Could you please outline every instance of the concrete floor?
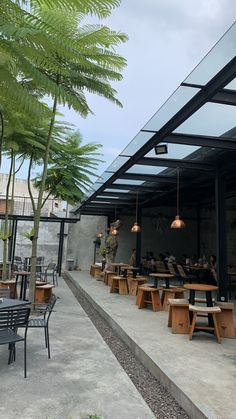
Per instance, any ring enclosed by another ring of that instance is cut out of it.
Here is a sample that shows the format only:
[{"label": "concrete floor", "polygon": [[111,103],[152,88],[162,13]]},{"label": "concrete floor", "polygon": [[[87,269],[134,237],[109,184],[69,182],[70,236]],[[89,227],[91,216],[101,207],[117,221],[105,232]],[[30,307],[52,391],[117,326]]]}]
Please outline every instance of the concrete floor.
[{"label": "concrete floor", "polygon": [[17,358],[15,363],[8,367],[7,362],[8,351],[6,345],[0,347],[0,419],[79,419],[96,414],[103,419],[154,419],[154,416],[124,371],[103,340],[62,279],[59,279],[60,286],[54,292],[60,297],[55,307],[56,312],[52,314],[50,322],[51,361],[47,357],[47,352],[44,346],[44,339],[43,330],[30,329],[28,333],[28,379],[23,379],[23,358],[22,343],[17,344]]},{"label": "concrete floor", "polygon": [[218,344],[213,336],[202,332],[195,335],[192,341],[188,341],[188,335],[173,335],[167,325],[168,314],[164,312],[153,312],[148,309],[138,310],[135,304],[135,298],[130,296],[122,296],[109,293],[109,288],[105,286],[103,282],[97,281],[86,272],[70,272],[71,277],[78,283],[81,288],[94,302],[100,313],[104,315],[111,324],[133,349],[139,358],[153,370],[154,375],[158,376],[188,413],[191,418],[199,418],[236,419],[236,400],[235,396],[236,374],[236,339],[223,339],[221,344]]}]

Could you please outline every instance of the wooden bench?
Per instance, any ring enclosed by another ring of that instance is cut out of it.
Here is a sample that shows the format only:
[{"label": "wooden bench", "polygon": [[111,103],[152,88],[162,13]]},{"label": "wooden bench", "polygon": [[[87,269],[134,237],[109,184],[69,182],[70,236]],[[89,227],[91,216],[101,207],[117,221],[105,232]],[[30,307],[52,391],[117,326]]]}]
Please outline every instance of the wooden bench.
[{"label": "wooden bench", "polygon": [[153,287],[145,286],[140,286],[139,288],[138,286],[137,302],[138,308],[141,309],[146,308],[148,304],[151,304],[152,306],[153,311],[160,311],[162,310],[162,306],[160,297],[159,293],[159,289]]},{"label": "wooden bench", "polygon": [[220,336],[226,338],[234,338],[235,336],[235,332],[233,314],[234,305],[233,303],[225,302],[216,302],[217,306],[219,306],[221,310],[221,311],[217,316],[217,321],[220,333]]},{"label": "wooden bench", "polygon": [[169,311],[169,299],[184,299],[184,291],[186,291],[182,288],[176,287],[173,287],[169,288],[162,288],[162,297],[161,302],[162,300],[162,306],[164,311]]},{"label": "wooden bench", "polygon": [[112,282],[110,290],[110,293],[118,293],[121,295],[127,295],[128,293],[128,289],[127,278],[125,277],[117,276],[113,276],[112,278]]},{"label": "wooden bench", "polygon": [[128,277],[129,285],[129,291],[130,295],[135,296],[136,296],[138,292],[138,288],[139,286],[147,283],[147,278],[144,276],[140,276],[135,278],[131,277]]},{"label": "wooden bench", "polygon": [[[205,307],[193,305],[189,304],[189,311],[193,312],[193,317],[191,325],[189,331],[189,340],[192,340],[192,338],[194,331],[200,330],[205,331],[214,331],[215,336],[219,344],[220,343],[221,343],[220,333],[217,320],[217,315],[221,312],[221,308],[217,306],[213,307]],[[207,314],[212,316],[213,322],[213,326],[197,326],[196,324],[197,316],[200,314]]]},{"label": "wooden bench", "polygon": [[190,321],[189,318],[189,303],[187,299],[169,299],[169,308],[168,327],[172,327],[172,333],[177,334],[188,334],[189,332]]},{"label": "wooden bench", "polygon": [[52,294],[52,290],[54,287],[55,286],[50,284],[46,284],[44,285],[36,286],[35,291],[35,302],[38,303],[47,303],[50,299]]}]

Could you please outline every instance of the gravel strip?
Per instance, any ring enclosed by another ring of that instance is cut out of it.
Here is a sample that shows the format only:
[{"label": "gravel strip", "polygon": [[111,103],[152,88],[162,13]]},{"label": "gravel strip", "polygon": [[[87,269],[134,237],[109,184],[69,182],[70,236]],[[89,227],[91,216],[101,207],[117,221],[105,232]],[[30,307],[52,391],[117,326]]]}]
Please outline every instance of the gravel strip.
[{"label": "gravel strip", "polygon": [[114,331],[97,311],[83,294],[81,294],[75,282],[65,274],[64,279],[79,303],[95,326],[98,331],[132,381],[139,392],[157,418],[161,419],[165,418],[178,419],[188,419],[189,417],[169,392],[140,362],[126,345],[117,335]]}]

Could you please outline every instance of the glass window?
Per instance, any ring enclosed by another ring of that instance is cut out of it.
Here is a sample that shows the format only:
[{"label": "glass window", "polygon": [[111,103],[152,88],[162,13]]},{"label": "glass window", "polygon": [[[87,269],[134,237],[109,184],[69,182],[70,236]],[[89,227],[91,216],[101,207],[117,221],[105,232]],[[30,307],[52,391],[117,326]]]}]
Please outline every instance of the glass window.
[{"label": "glass window", "polygon": [[225,89],[236,90],[236,79],[235,79],[233,80],[229,83],[229,84],[225,86]]},{"label": "glass window", "polygon": [[119,197],[115,196],[111,196],[97,195],[97,198],[104,198],[110,200],[115,199],[119,199]]},{"label": "glass window", "polygon": [[235,56],[236,34],[236,24],[234,23],[231,27],[215,45],[194,70],[190,74],[185,80],[186,83],[189,83],[205,85],[216,74]]},{"label": "glass window", "polygon": [[236,107],[222,104],[212,103],[207,103],[203,106],[175,130],[174,132],[178,133],[215,136],[220,136],[224,134],[235,126],[236,122]]},{"label": "glass window", "polygon": [[180,86],[155,114],[144,127],[143,129],[158,131],[164,124],[168,122],[170,118],[174,116],[188,101],[194,97],[196,93],[198,93],[200,89],[196,88]]}]

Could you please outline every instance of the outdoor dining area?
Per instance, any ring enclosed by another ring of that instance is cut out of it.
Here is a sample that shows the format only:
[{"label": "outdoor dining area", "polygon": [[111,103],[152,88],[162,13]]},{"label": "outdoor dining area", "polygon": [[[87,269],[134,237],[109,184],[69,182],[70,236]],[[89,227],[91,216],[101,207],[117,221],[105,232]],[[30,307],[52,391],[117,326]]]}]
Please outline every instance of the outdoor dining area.
[{"label": "outdoor dining area", "polygon": [[[212,266],[204,260],[204,266],[199,264],[192,266],[160,261],[154,262],[151,265],[145,264],[144,268],[145,274],[142,273],[144,267],[137,268],[125,263],[111,263],[111,270],[102,270],[101,264],[92,264],[90,270],[90,275],[110,287],[110,293],[115,293],[121,296],[128,295],[135,297],[136,301],[136,305],[138,309],[150,309],[154,312],[168,312],[167,326],[169,327],[173,334],[188,334],[191,341],[194,333],[199,331],[214,334],[218,343],[221,343],[222,338],[235,338],[235,331],[233,314],[234,304],[230,302],[221,301],[217,301],[218,285],[213,282],[212,271]],[[146,270],[149,265],[149,274]]]},{"label": "outdoor dining area", "polygon": [[[28,328],[39,328],[44,330],[45,345],[49,359],[51,356],[50,350],[49,329],[49,320],[56,302],[57,298],[54,293],[54,289],[58,284],[56,269],[56,264],[52,263],[44,265],[44,257],[38,257],[37,262],[37,276],[35,284],[35,299],[33,303],[29,302],[28,293],[31,261],[28,257],[23,260],[19,257],[15,257],[15,262],[12,266],[8,263],[8,275],[10,279],[4,281],[0,279],[0,345],[8,345],[8,365],[12,364],[16,359],[16,343],[20,342],[24,342],[24,377],[27,378],[27,334]],[[20,327],[20,332],[17,331]]]}]

